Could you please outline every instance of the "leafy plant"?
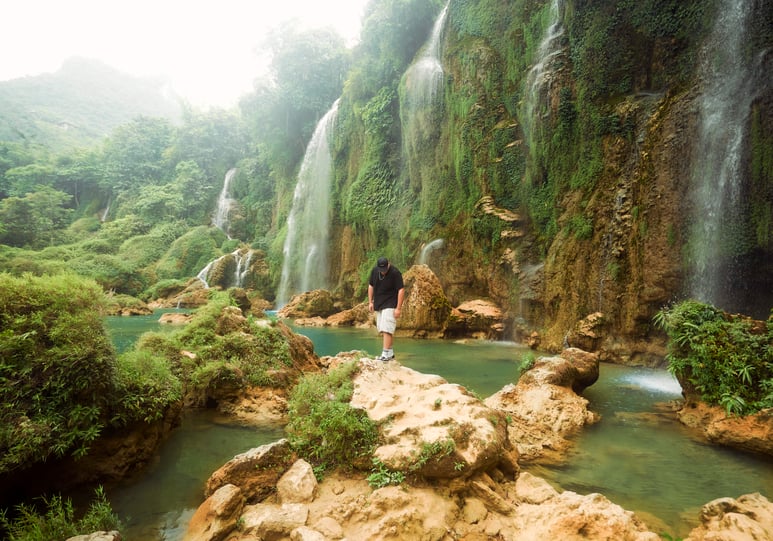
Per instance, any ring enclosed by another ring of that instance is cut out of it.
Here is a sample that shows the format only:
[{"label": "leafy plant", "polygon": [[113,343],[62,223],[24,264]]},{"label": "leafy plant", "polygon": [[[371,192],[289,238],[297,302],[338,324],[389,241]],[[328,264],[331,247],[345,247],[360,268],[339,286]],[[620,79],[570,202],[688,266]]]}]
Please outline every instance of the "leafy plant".
[{"label": "leafy plant", "polygon": [[90,534],[96,531],[105,531],[118,530],[122,527],[118,516],[114,513],[101,485],[95,491],[95,499],[81,518],[76,518],[76,513],[71,500],[65,499],[57,495],[50,498],[41,498],[46,509],[42,514],[33,506],[29,504],[21,504],[16,509],[16,515],[15,519],[9,519],[6,512],[0,512],[0,529],[5,530],[8,541],[40,541],[63,540],[74,536]]},{"label": "leafy plant", "polygon": [[369,485],[373,488],[382,488],[391,485],[398,485],[405,481],[405,474],[400,471],[395,471],[390,469],[381,461],[375,457],[372,459],[373,467],[372,473],[367,478]]},{"label": "leafy plant", "polygon": [[692,300],[688,300],[662,310],[654,318],[655,324],[666,331],[669,338],[669,352],[667,356],[670,371],[676,375],[682,383],[693,387],[703,401],[724,407],[729,413],[747,415],[773,406],[773,314],[768,320],[764,330],[747,318],[727,314],[712,306]]},{"label": "leafy plant", "polygon": [[313,463],[323,463],[331,465],[355,465],[360,458],[370,455],[377,441],[378,433],[376,424],[368,418],[367,414],[362,410],[351,407],[349,403],[353,390],[351,379],[358,366],[356,360],[342,365],[326,374],[306,374],[292,390],[288,403],[289,420],[286,429],[290,442],[297,451]]}]

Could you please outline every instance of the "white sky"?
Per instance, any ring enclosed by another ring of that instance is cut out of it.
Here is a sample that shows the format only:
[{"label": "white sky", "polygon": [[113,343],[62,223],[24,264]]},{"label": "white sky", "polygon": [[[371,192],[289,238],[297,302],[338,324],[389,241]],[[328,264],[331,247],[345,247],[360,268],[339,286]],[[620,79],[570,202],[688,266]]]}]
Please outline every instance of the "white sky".
[{"label": "white sky", "polygon": [[265,68],[256,50],[267,30],[288,19],[298,18],[304,27],[333,27],[350,45],[358,40],[362,13],[366,0],[24,0],[0,0],[0,81],[56,71],[65,59],[74,56],[99,59],[124,72],[140,76],[161,75],[171,81],[176,92],[197,106],[229,106],[235,104],[238,97],[252,88],[252,82]]}]

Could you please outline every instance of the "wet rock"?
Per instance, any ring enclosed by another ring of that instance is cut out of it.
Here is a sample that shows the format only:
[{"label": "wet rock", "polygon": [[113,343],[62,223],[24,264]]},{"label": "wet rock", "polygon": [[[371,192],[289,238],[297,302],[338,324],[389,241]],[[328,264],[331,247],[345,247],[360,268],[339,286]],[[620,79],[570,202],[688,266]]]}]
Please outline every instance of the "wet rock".
[{"label": "wet rock", "polygon": [[244,504],[244,498],[239,488],[231,484],[226,484],[214,492],[196,511],[190,521],[184,537],[182,541],[220,541],[226,538],[230,532],[234,530],[241,515]]}]

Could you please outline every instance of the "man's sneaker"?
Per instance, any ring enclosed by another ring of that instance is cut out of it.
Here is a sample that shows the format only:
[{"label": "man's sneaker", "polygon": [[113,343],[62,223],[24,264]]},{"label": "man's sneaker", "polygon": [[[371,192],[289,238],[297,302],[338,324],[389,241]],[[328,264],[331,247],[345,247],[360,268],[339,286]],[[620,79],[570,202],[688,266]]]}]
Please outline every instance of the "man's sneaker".
[{"label": "man's sneaker", "polygon": [[384,354],[381,354],[380,356],[376,358],[376,360],[386,362],[393,360],[395,357],[394,355],[388,356]]}]

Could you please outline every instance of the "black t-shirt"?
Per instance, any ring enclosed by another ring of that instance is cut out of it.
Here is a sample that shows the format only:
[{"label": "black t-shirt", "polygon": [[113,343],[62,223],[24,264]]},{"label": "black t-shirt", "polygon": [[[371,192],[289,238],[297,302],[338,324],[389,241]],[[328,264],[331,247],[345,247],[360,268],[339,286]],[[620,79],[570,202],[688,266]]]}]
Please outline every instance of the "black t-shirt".
[{"label": "black t-shirt", "polygon": [[401,273],[395,266],[390,266],[386,274],[382,275],[379,271],[378,267],[374,267],[371,272],[368,285],[373,286],[374,292],[374,310],[379,311],[386,308],[397,308],[397,303],[399,290],[404,288],[403,278]]}]

